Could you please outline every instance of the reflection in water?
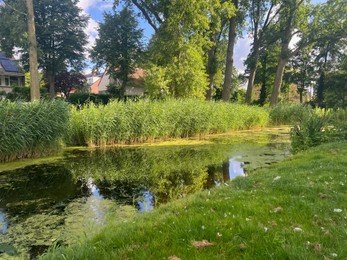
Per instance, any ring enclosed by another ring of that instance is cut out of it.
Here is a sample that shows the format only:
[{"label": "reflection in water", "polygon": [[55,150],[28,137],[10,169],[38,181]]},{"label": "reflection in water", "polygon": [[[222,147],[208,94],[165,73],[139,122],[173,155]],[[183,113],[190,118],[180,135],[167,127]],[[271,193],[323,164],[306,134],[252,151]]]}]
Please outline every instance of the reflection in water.
[{"label": "reflection in water", "polygon": [[97,223],[102,223],[103,221],[104,215],[105,217],[106,212],[103,211],[103,206],[102,208],[101,201],[103,200],[103,196],[100,193],[100,191],[97,186],[93,183],[93,179],[89,177],[86,185],[87,185],[90,195],[87,200],[86,204],[89,205],[89,206],[91,210],[95,215],[93,218],[93,220]]},{"label": "reflection in water", "polygon": [[42,253],[41,251],[51,245],[53,240],[69,243],[75,241],[83,234],[95,229],[93,225],[105,223],[105,215],[111,211],[116,210],[119,205],[129,205],[141,212],[151,211],[155,206],[177,198],[181,198],[190,193],[213,187],[227,181],[231,180],[237,176],[244,176],[244,167],[246,163],[242,161],[247,159],[247,166],[261,167],[262,165],[283,159],[286,154],[283,150],[288,149],[283,147],[278,148],[274,147],[261,146],[254,144],[232,145],[222,143],[207,145],[130,148],[126,149],[116,148],[105,150],[69,151],[63,160],[51,164],[35,165],[12,171],[0,172],[0,243],[7,243],[26,251]]},{"label": "reflection in water", "polygon": [[236,156],[229,159],[229,179],[231,180],[237,177],[238,176],[245,176],[244,170],[243,167],[243,163],[239,161],[237,161],[243,157],[239,156]]},{"label": "reflection in water", "polygon": [[140,211],[143,212],[147,212],[153,210],[154,206],[154,202],[153,204],[154,199],[151,193],[152,192],[146,191],[143,195],[143,199],[138,202],[138,206]]},{"label": "reflection in water", "polygon": [[0,209],[0,234],[4,234],[7,229],[7,225],[6,221],[5,216],[2,209]]}]

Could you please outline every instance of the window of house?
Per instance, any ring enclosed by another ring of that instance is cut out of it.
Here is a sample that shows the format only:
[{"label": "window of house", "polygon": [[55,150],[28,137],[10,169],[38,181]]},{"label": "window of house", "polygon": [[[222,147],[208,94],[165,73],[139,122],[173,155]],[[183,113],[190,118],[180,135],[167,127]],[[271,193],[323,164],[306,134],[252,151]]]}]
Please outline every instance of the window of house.
[{"label": "window of house", "polygon": [[19,81],[18,83],[18,77],[10,77],[10,86],[14,87],[12,86],[18,86],[19,84],[18,85]]},{"label": "window of house", "polygon": [[10,85],[9,82],[10,82],[8,77],[5,77],[5,86],[9,86]]}]

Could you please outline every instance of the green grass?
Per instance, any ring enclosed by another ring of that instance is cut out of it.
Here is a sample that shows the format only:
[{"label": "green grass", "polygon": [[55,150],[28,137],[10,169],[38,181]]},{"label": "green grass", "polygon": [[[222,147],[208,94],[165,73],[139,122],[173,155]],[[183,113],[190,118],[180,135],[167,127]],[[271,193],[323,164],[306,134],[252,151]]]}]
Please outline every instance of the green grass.
[{"label": "green grass", "polygon": [[66,131],[69,117],[68,105],[64,102],[57,101],[33,102],[35,103],[20,102],[0,101],[0,162],[11,161],[17,159],[42,156],[48,155],[60,147],[63,135]]},{"label": "green grass", "polygon": [[265,126],[268,124],[269,118],[268,112],[262,108],[219,102],[208,102],[196,100],[178,100],[156,101],[143,100],[136,102],[130,101],[125,103],[115,101],[103,106],[97,106],[90,104],[84,107],[80,110],[73,108],[71,114],[71,122],[66,140],[69,145],[79,145],[102,146],[123,143],[137,143],[155,139],[176,138],[213,133],[224,132],[228,130],[237,130]]},{"label": "green grass", "polygon": [[[120,222],[117,214],[111,216],[104,230],[97,235],[69,247],[52,249],[43,259],[166,259],[174,255],[182,259],[343,259],[347,259],[347,193],[346,189],[347,161],[347,142],[342,142],[323,145],[298,154],[286,161],[256,171],[249,177],[236,179],[230,183],[209,191],[201,192],[162,206],[150,213],[127,215],[126,221]],[[215,244],[201,249],[194,247],[191,242],[206,240]]]}]

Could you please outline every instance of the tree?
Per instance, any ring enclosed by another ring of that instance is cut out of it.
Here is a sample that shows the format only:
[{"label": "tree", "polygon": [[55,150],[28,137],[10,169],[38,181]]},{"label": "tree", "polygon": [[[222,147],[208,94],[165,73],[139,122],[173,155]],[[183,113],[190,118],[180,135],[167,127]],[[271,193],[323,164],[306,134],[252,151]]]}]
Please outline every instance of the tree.
[{"label": "tree", "polygon": [[55,91],[63,94],[65,96],[64,97],[68,98],[72,90],[83,90],[86,84],[86,77],[82,74],[78,72],[72,71],[63,71],[59,73],[58,73],[55,78]]},{"label": "tree", "polygon": [[[179,0],[173,1],[147,0],[122,0],[127,4],[131,4],[137,7],[144,18],[153,29],[155,33],[150,43],[149,53],[148,57],[150,61],[146,69],[150,74],[147,80],[147,86],[151,93],[162,93],[161,89],[171,89],[166,94],[178,96],[188,96],[190,87],[195,94],[191,94],[192,97],[198,94],[199,98],[205,90],[205,98],[210,101],[221,78],[221,70],[225,65],[219,62],[220,43],[223,38],[224,30],[227,20],[235,13],[235,9],[230,1],[221,1],[217,0],[207,1],[194,1],[190,0],[186,1]],[[171,73],[174,68],[182,71]],[[179,89],[185,93],[179,93],[175,91]],[[166,82],[163,88],[160,83]],[[115,4],[119,4],[120,1],[115,0]],[[177,86],[182,83],[187,86]],[[158,83],[154,79],[158,76]],[[163,56],[159,52],[165,53]],[[161,51],[157,51],[158,47]]]},{"label": "tree", "polygon": [[[291,50],[289,45],[294,35],[298,35],[303,37],[307,28],[308,16],[308,9],[305,0],[281,0],[281,10],[279,16],[278,32],[281,45],[281,51],[275,76],[275,80],[274,85],[272,92],[270,101],[270,105],[273,106],[277,104],[280,92],[284,70],[287,63],[290,57],[294,55],[295,52],[299,50],[303,46],[298,46],[296,50],[294,51]],[[302,37],[301,43],[307,44],[306,39]]]},{"label": "tree", "polygon": [[55,86],[54,86],[56,74],[64,70],[68,67],[72,68],[77,71],[81,70],[84,64],[83,63],[85,51],[84,47],[87,42],[86,35],[83,30],[87,26],[88,17],[81,15],[81,11],[77,6],[77,1],[73,0],[48,1],[41,0],[37,0],[38,4],[35,12],[37,27],[37,39],[41,54],[39,57],[39,61],[40,67],[44,70],[46,78],[49,84],[50,95],[52,99],[55,95]]},{"label": "tree", "polygon": [[[38,60],[39,66],[44,72],[46,78],[50,86],[50,94],[52,98],[55,96],[54,89],[55,75],[69,67],[78,70],[82,69],[84,56],[84,46],[87,42],[86,35],[83,31],[87,24],[88,17],[81,15],[81,11],[77,6],[77,1],[73,0],[62,0],[58,1],[50,0],[34,0],[35,10],[34,9],[35,19],[36,35],[38,51]],[[26,40],[27,31],[27,27],[24,19],[18,19],[18,16],[12,16],[5,13],[13,13],[13,9],[26,13],[21,6],[20,1],[16,0],[6,0],[4,6],[0,8],[0,13],[5,16],[8,20],[0,30],[4,35],[1,44],[6,47],[7,51],[12,51],[15,46],[23,50],[22,60],[27,63],[29,57],[28,52],[29,46]],[[6,39],[10,39],[9,43],[4,43]]]},{"label": "tree", "polygon": [[30,76],[31,74],[30,81],[30,91],[31,101],[40,100],[39,81],[38,69],[37,50],[37,46],[36,35],[34,17],[34,13],[33,0],[26,0],[27,9],[28,15],[27,19],[28,25],[28,30],[29,48],[29,52]]},{"label": "tree", "polygon": [[324,107],[326,84],[327,73],[328,74],[339,67],[339,60],[344,60],[342,58],[347,47],[347,20],[346,16],[347,8],[347,0],[328,0],[326,3],[315,6],[310,38],[314,39],[312,48],[312,52],[315,57],[315,68],[318,69],[319,76],[316,87],[316,102],[319,107]]},{"label": "tree", "polygon": [[347,55],[345,54],[340,57],[339,64],[336,70],[327,73],[326,78],[326,88],[324,92],[325,96],[325,100],[328,107],[335,108],[342,108],[347,109]]},{"label": "tree", "polygon": [[142,50],[142,41],[143,31],[138,28],[138,23],[131,8],[125,8],[118,13],[104,13],[104,22],[100,24],[99,31],[99,36],[91,53],[92,58],[96,62],[98,66],[106,65],[108,72],[116,82],[117,79],[121,82],[120,95],[123,96],[125,91],[126,86],[130,80],[129,76],[133,73],[139,61]]},{"label": "tree", "polygon": [[[2,17],[1,22],[2,25],[0,29],[0,45],[7,53],[12,54],[12,50],[14,45],[15,40],[19,36],[12,37],[17,28],[16,23],[11,23],[12,19],[27,16],[27,34],[29,50],[29,66],[31,75],[30,80],[30,97],[31,101],[40,100],[39,78],[38,71],[37,50],[37,46],[35,26],[34,7],[33,0],[26,0],[26,10],[22,10],[23,8],[22,4],[17,1],[3,1],[3,4],[0,9],[0,17]],[[10,11],[11,14],[7,13]],[[8,20],[10,17],[12,18]]]},{"label": "tree", "polygon": [[247,88],[246,97],[246,103],[249,104],[251,103],[253,87],[259,61],[259,57],[261,48],[265,49],[264,42],[265,36],[263,35],[267,33],[268,26],[273,23],[274,20],[278,18],[277,16],[281,8],[276,9],[278,10],[274,12],[276,2],[272,0],[252,0],[248,11],[249,15],[251,30],[251,34],[253,38],[252,48],[250,53],[246,62],[249,73]]},{"label": "tree", "polygon": [[[217,10],[224,9],[221,5],[219,1],[206,1],[200,0],[196,1],[190,0],[188,1],[178,0],[170,2],[167,6],[167,11],[165,19],[158,29],[151,41],[149,47],[149,62],[147,70],[150,74],[146,84],[151,93],[160,93],[159,96],[192,97],[205,98],[206,91],[209,85],[208,80],[206,60],[207,53],[214,44],[211,40],[211,33],[216,33],[215,24],[220,22],[217,18]],[[155,72],[162,79],[156,83],[154,79],[156,76]],[[216,72],[211,70],[211,74]]]},{"label": "tree", "polygon": [[[226,62],[223,87],[222,95],[223,101],[228,101],[230,100],[230,96],[233,90],[232,79],[232,73],[234,61],[234,47],[236,40],[237,28],[237,16],[235,15],[230,18],[229,23],[228,44],[227,52],[226,57]],[[239,0],[233,0],[232,2],[236,9],[239,7]]]}]

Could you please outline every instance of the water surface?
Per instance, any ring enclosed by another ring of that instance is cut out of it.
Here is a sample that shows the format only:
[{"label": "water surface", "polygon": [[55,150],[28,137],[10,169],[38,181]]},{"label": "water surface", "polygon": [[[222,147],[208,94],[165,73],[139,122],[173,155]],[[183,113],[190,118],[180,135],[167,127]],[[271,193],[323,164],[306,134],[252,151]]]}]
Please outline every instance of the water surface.
[{"label": "water surface", "polygon": [[141,214],[171,200],[182,198],[188,194],[218,186],[236,177],[250,174],[254,168],[263,167],[280,160],[289,155],[288,135],[281,132],[254,132],[246,131],[236,135],[224,135],[205,137],[202,144],[145,146],[101,149],[77,149],[65,151],[64,156],[49,163],[31,164],[18,169],[2,171],[0,166],[0,251],[14,254],[24,252],[32,256],[42,253],[52,244],[71,244],[82,237],[94,232],[107,220],[107,216],[110,212],[129,211],[133,214]]}]

